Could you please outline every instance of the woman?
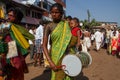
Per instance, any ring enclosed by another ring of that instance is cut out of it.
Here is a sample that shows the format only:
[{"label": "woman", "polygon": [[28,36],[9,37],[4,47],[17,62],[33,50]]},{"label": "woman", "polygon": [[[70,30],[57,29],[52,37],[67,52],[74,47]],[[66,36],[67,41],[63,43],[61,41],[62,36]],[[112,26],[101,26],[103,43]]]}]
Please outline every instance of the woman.
[{"label": "woman", "polygon": [[[49,24],[45,27],[43,39],[43,47],[44,53],[49,63],[52,70],[52,75],[51,80],[71,80],[71,78],[65,75],[65,72],[64,74],[63,70],[58,69],[57,65],[58,66],[62,65],[61,64],[62,59],[67,53],[68,48],[67,48],[70,42],[71,38],[72,34],[71,36],[71,31],[69,26],[68,23],[68,22],[62,20],[63,10],[63,8],[61,4],[57,3],[56,3],[52,5],[50,11],[53,21],[53,22]],[[51,46],[50,53],[47,52],[49,52],[47,48],[48,40],[49,34],[50,36],[50,44]]]},{"label": "woman", "polygon": [[117,53],[117,57],[120,58],[120,28],[119,31],[118,40],[118,44]]},{"label": "woman", "polygon": [[[5,71],[5,75],[6,73],[7,77],[5,80],[24,80],[24,73],[26,72],[27,68],[27,66],[25,62],[25,56],[28,54],[27,49],[29,48],[29,44],[27,40],[25,39],[28,39],[33,40],[34,38],[35,37],[26,30],[26,29],[21,26],[20,27],[20,23],[23,17],[23,14],[20,9],[16,8],[10,8],[8,12],[8,21],[10,22],[10,26],[6,27],[8,28],[3,28],[3,39],[2,39],[4,42],[9,44],[10,42],[15,41],[17,50],[16,54],[17,52],[18,56],[11,56],[11,57],[7,55],[4,55],[8,57],[6,62],[8,63],[4,63],[3,66],[5,68],[3,68]],[[13,52],[15,52],[14,49],[8,49],[8,54],[9,52],[9,50],[13,50]],[[7,59],[5,58],[4,58],[5,60]],[[12,54],[11,52],[10,54]]]},{"label": "woman", "polygon": [[111,51],[112,55],[115,55],[117,53],[118,43],[118,37],[116,35],[116,30],[115,32],[114,30],[113,35],[111,38],[111,47],[112,53]]}]

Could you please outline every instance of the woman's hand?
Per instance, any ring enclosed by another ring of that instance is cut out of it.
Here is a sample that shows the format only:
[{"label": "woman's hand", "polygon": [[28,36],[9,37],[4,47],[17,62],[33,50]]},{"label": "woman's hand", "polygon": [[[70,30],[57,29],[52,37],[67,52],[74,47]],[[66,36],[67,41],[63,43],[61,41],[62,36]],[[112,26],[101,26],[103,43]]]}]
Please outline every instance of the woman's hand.
[{"label": "woman's hand", "polygon": [[57,71],[58,70],[57,67],[53,62],[54,61],[49,60],[48,63],[49,61],[50,67],[53,71]]}]

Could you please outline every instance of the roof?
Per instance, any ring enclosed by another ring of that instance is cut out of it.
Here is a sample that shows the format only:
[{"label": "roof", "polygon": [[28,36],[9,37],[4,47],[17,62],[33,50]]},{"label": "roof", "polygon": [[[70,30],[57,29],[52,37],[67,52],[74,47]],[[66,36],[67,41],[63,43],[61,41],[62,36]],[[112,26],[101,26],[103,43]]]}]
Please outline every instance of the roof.
[{"label": "roof", "polygon": [[28,17],[27,16],[23,18],[22,22],[25,23],[38,25],[40,21],[40,19],[39,19]]}]

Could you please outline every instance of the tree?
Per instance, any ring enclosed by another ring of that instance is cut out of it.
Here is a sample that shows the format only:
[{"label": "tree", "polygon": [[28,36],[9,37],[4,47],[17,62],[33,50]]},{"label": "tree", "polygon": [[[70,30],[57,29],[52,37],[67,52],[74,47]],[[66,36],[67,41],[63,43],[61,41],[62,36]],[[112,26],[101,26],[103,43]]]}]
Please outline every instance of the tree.
[{"label": "tree", "polygon": [[89,24],[90,22],[90,17],[91,17],[89,9],[87,10],[88,20]]},{"label": "tree", "polygon": [[100,23],[98,22],[94,19],[92,19],[91,22],[88,22],[88,20],[81,21],[83,24],[82,29],[89,28],[89,29],[95,26],[100,26]]}]

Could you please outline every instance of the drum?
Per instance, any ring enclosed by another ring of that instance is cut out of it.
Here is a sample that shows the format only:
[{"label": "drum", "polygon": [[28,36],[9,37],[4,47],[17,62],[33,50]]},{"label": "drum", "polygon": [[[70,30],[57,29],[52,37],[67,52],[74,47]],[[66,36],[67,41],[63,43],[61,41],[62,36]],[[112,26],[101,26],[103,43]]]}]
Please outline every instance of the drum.
[{"label": "drum", "polygon": [[92,62],[92,58],[91,55],[87,52],[82,51],[76,54],[76,56],[78,56],[82,63],[82,67],[84,68],[89,66],[89,64],[90,66]]},{"label": "drum", "polygon": [[62,61],[63,68],[62,66],[62,68],[65,73],[69,76],[74,77],[79,75],[82,69],[83,68],[87,67],[92,63],[92,59],[91,55],[87,52],[79,52],[78,54],[78,52],[75,54],[69,54],[64,57]]},{"label": "drum", "polygon": [[62,61],[62,65],[63,65],[66,67],[62,67],[65,73],[69,76],[73,77],[79,75],[81,71],[82,67],[82,63],[80,59],[78,59],[80,58],[75,55],[69,54],[65,56]]}]

